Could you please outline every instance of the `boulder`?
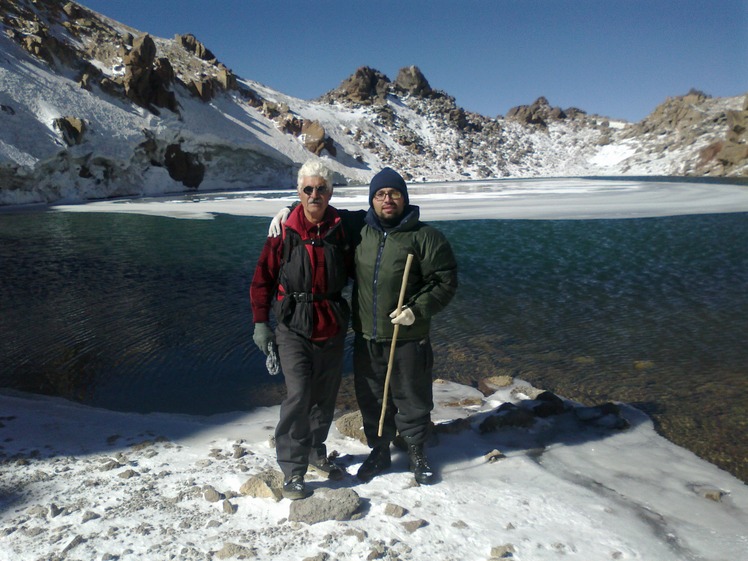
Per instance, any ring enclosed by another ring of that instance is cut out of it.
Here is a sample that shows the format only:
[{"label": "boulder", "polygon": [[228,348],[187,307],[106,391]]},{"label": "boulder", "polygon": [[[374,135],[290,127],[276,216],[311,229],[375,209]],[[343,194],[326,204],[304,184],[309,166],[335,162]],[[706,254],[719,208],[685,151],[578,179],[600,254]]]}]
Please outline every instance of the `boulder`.
[{"label": "boulder", "polygon": [[253,548],[234,543],[228,542],[223,544],[222,548],[214,553],[215,557],[222,560],[234,558],[241,559],[247,559],[256,557],[256,550]]},{"label": "boulder", "polygon": [[508,375],[499,375],[497,376],[492,376],[481,379],[478,384],[478,389],[485,396],[491,395],[500,389],[505,388],[512,385],[513,381],[513,377]]},{"label": "boulder", "polygon": [[306,149],[318,156],[326,146],[325,137],[325,129],[317,120],[304,120],[302,124],[300,137]]},{"label": "boulder", "polygon": [[496,413],[485,418],[480,424],[478,429],[481,434],[493,432],[505,427],[518,428],[527,428],[533,425],[536,420],[535,415],[530,411],[507,402],[501,405],[496,411]]},{"label": "boulder", "polygon": [[408,93],[420,97],[428,97],[434,92],[419,68],[415,66],[401,68],[395,81],[395,87]]},{"label": "boulder", "polygon": [[283,474],[279,471],[274,469],[270,469],[250,477],[241,487],[239,492],[243,495],[258,498],[269,498],[277,502],[282,499]]},{"label": "boulder", "polygon": [[81,144],[86,128],[85,122],[81,119],[74,117],[66,116],[54,120],[53,123],[54,128],[60,132],[65,143],[69,146]]},{"label": "boulder", "polygon": [[298,522],[303,522],[310,525],[330,520],[343,521],[351,520],[354,514],[360,508],[361,500],[358,494],[351,489],[320,489],[307,499],[293,501],[290,506],[288,520]]},{"label": "boulder", "polygon": [[337,430],[343,435],[358,440],[366,445],[367,441],[363,429],[363,419],[360,411],[356,410],[341,416],[335,422]]}]

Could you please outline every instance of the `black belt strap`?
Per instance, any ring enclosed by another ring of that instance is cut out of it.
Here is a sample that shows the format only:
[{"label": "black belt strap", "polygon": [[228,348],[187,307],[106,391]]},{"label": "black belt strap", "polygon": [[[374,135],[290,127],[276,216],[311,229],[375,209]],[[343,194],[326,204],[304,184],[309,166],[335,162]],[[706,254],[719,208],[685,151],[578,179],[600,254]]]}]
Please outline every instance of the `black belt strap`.
[{"label": "black belt strap", "polygon": [[315,293],[299,292],[293,292],[291,293],[287,293],[286,297],[294,298],[298,302],[310,302],[328,300],[335,300],[341,298],[341,292],[331,293],[323,293],[319,294]]}]

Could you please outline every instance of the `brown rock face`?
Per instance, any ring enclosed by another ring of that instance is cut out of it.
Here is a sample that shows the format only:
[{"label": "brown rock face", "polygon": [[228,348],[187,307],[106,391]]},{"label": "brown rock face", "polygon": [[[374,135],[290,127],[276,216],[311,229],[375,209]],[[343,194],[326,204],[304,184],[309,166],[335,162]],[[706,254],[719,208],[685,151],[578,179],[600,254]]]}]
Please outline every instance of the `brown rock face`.
[{"label": "brown rock face", "polygon": [[168,89],[174,78],[174,72],[168,60],[162,58],[156,63],[156,45],[152,38],[147,34],[134,39],[131,51],[124,58],[125,68],[124,85],[126,97],[141,107],[153,110],[153,106],[166,108],[175,112],[179,111],[174,93]]},{"label": "brown rock face", "polygon": [[211,51],[192,34],[187,34],[185,35],[178,35],[175,37],[187,51],[194,54],[203,60],[210,62],[216,62],[216,57]]},{"label": "brown rock face", "polygon": [[391,83],[387,76],[376,70],[369,67],[360,67],[354,74],[342,82],[338,89],[330,93],[333,97],[363,104],[384,104],[387,93]]},{"label": "brown rock face", "polygon": [[401,68],[395,81],[396,87],[409,93],[421,97],[427,97],[432,95],[433,91],[425,77],[419,68],[415,66]]},{"label": "brown rock face", "polygon": [[325,130],[319,122],[315,121],[304,121],[301,128],[301,137],[306,149],[317,155],[321,152],[325,145]]},{"label": "brown rock face", "polygon": [[532,105],[521,105],[510,109],[506,114],[506,118],[527,124],[539,126],[545,128],[549,121],[566,119],[567,115],[561,108],[555,107],[551,107],[548,101],[545,97],[540,97]]},{"label": "brown rock face", "polygon": [[83,140],[83,137],[86,130],[86,125],[84,121],[75,117],[68,116],[60,118],[54,120],[53,124],[55,129],[60,131],[65,142],[69,146],[80,144]]}]

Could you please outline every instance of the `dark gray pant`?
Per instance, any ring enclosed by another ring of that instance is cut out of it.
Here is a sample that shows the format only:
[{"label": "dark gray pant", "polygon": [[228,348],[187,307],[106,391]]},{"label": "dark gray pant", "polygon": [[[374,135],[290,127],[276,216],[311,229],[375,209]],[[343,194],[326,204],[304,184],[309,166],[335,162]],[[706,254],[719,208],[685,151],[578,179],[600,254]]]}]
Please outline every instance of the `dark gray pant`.
[{"label": "dark gray pant", "polygon": [[280,419],[276,428],[275,435],[277,461],[286,479],[294,475],[305,475],[310,459],[314,460],[326,457],[325,441],[332,423],[342,373],[345,330],[323,343],[314,343],[305,338],[290,331],[283,324],[276,328],[276,338],[281,366],[284,374],[287,394],[280,407]]},{"label": "dark gray pant", "polygon": [[391,342],[379,343],[366,340],[360,333],[356,333],[354,344],[354,379],[357,401],[362,414],[365,434],[370,448],[391,442],[399,432],[408,444],[423,444],[428,437],[433,406],[433,389],[432,385],[433,353],[429,337],[419,341],[403,341],[396,344],[388,393],[388,402],[381,438],[378,433],[385,379],[388,365]]}]

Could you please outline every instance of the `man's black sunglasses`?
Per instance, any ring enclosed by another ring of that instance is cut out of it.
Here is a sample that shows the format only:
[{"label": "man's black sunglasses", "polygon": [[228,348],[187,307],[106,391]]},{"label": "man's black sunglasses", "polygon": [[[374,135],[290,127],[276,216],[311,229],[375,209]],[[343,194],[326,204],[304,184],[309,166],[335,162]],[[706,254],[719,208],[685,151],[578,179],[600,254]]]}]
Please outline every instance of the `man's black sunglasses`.
[{"label": "man's black sunglasses", "polygon": [[327,193],[328,191],[328,187],[324,185],[322,186],[314,187],[310,186],[306,186],[302,189],[305,194],[311,196],[314,191],[316,190],[318,194],[323,195]]}]

